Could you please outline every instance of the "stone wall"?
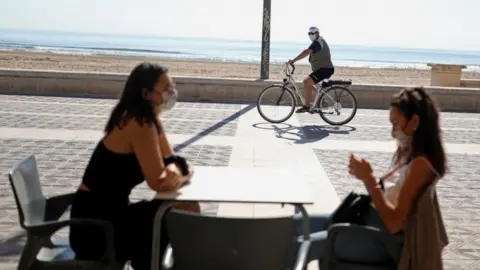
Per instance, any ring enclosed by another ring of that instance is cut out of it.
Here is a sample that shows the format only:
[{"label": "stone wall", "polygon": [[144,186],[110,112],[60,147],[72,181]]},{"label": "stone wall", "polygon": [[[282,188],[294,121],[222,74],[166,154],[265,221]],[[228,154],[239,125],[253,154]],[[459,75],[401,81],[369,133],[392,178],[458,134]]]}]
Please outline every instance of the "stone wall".
[{"label": "stone wall", "polygon": [[[117,98],[121,92],[128,74],[74,72],[0,69],[0,94],[58,95],[59,96],[101,97]],[[263,88],[273,83],[281,83],[273,81],[263,81],[248,79],[236,79],[189,77],[176,77],[175,80],[182,100],[187,101],[245,102],[254,102]],[[432,93],[443,110],[480,111],[480,89],[470,88],[452,88],[427,86],[426,88]],[[404,86],[386,85],[370,85],[358,84],[349,87],[356,96],[359,106],[365,108],[379,108],[386,107],[392,94],[400,90]]]},{"label": "stone wall", "polygon": [[480,80],[470,79],[462,79],[460,82],[460,86],[462,87],[473,88],[480,88]]}]

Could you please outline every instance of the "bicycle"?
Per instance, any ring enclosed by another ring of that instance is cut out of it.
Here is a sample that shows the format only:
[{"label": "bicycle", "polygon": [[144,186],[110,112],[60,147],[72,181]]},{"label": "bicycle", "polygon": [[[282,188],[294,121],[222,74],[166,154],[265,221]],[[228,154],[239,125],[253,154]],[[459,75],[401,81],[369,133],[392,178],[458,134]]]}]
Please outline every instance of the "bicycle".
[{"label": "bicycle", "polygon": [[[347,88],[352,84],[352,80],[332,80],[326,79],[313,86],[317,91],[313,102],[309,112],[310,114],[319,113],[320,117],[328,124],[337,126],[346,124],[354,118],[357,110],[357,101],[354,94]],[[286,76],[283,80],[283,84],[274,84],[269,86],[262,90],[257,99],[257,109],[261,117],[265,120],[271,123],[281,123],[287,121],[293,114],[295,110],[298,96],[302,105],[305,105],[305,101],[302,92],[297,88],[295,80],[293,76],[295,71],[295,66],[291,63],[285,63],[282,67]],[[290,99],[292,103],[286,113],[286,116],[277,120],[266,116],[261,106],[261,101],[265,98],[268,100],[276,99],[275,106],[279,106],[281,101],[284,96]],[[326,116],[329,115],[341,115],[342,107],[339,100],[343,95],[344,93],[351,98],[351,103],[346,106],[350,108],[351,112],[347,119],[339,122],[333,121]],[[333,112],[328,112],[319,106],[329,101],[333,101],[333,105],[327,108],[333,108]],[[271,92],[276,96],[273,98],[268,98],[267,95]],[[336,91],[341,91],[339,96]],[[290,71],[289,65],[293,69]]]}]

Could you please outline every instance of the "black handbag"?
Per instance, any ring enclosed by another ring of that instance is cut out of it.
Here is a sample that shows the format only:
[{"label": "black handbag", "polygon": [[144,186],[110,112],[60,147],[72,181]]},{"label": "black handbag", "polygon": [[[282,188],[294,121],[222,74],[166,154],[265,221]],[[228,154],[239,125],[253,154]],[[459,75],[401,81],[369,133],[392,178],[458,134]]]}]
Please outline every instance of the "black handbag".
[{"label": "black handbag", "polygon": [[[372,206],[371,207],[372,200],[370,195],[358,194],[354,192],[350,192],[341,203],[333,213],[330,217],[329,224],[330,225],[337,223],[348,223],[362,225],[367,225],[365,218]],[[384,186],[383,178],[379,178],[379,184],[384,192],[385,189]]]},{"label": "black handbag", "polygon": [[329,223],[331,225],[337,223],[348,223],[361,225],[365,225],[365,217],[371,207],[371,199],[370,195],[358,194],[354,192],[350,192],[341,203],[333,213],[330,218]]}]

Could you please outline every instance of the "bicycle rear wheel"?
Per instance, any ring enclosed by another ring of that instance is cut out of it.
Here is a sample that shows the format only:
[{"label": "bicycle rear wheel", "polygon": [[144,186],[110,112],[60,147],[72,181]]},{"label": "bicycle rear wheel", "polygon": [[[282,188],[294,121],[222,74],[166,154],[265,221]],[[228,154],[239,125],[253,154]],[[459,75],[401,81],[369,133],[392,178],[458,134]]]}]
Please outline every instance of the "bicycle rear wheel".
[{"label": "bicycle rear wheel", "polygon": [[[328,124],[337,126],[346,124],[350,122],[354,117],[356,113],[357,109],[357,101],[353,93],[347,88],[339,86],[332,86],[325,91],[321,96],[316,107],[319,108],[319,114],[322,119]],[[341,98],[345,98],[346,102],[341,103]],[[347,116],[342,120],[341,116]]]},{"label": "bicycle rear wheel", "polygon": [[257,102],[257,109],[261,117],[265,120],[271,123],[281,123],[289,119],[293,114],[295,109],[296,103],[295,95],[292,90],[288,88],[281,85],[271,85],[264,89],[259,95]]}]

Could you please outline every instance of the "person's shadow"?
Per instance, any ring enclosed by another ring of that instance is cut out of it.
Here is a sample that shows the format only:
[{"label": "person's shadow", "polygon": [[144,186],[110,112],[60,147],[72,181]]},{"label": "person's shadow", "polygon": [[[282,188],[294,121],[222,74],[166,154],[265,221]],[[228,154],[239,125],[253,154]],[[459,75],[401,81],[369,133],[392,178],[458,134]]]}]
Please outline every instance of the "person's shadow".
[{"label": "person's shadow", "polygon": [[269,123],[256,123],[251,126],[256,128],[263,129],[268,129],[274,131],[275,137],[291,141],[296,144],[305,144],[314,142],[319,141],[327,137],[331,134],[349,134],[357,129],[351,126],[346,125],[342,126],[320,125],[309,125],[301,126],[297,127],[286,123],[275,124]]}]

